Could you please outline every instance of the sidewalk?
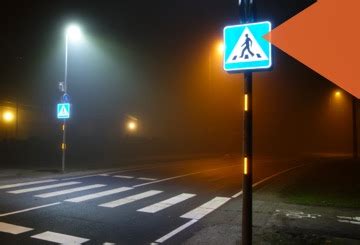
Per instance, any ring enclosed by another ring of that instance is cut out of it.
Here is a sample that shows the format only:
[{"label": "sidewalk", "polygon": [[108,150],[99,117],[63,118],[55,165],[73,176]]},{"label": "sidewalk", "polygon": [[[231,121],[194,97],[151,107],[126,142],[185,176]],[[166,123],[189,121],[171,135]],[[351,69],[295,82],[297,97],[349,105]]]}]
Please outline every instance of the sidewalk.
[{"label": "sidewalk", "polygon": [[[341,160],[331,161],[327,160],[312,164],[301,169],[282,175],[254,191],[253,216],[253,244],[360,244],[360,181],[358,177],[360,166],[359,162]],[[194,231],[189,237],[185,244],[241,244],[241,222],[242,198],[239,196],[193,226]],[[333,174],[342,175],[347,181],[341,178],[333,179]],[[338,171],[345,168],[349,171]],[[319,173],[319,168],[323,170]]]}]

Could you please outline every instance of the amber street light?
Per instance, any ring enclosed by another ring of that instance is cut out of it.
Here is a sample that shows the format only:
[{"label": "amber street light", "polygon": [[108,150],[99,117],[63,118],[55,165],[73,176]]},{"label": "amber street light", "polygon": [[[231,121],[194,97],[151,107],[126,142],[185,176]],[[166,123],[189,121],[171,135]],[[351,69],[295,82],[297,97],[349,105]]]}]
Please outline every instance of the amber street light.
[{"label": "amber street light", "polygon": [[11,111],[5,111],[2,116],[3,121],[6,123],[10,123],[14,121],[15,117],[14,113]]}]

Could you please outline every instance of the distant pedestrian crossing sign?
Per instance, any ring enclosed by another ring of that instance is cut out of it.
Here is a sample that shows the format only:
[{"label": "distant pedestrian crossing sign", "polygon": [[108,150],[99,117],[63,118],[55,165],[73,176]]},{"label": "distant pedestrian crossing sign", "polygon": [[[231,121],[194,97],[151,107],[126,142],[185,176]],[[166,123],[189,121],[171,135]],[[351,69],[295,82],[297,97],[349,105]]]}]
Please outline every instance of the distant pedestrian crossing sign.
[{"label": "distant pedestrian crossing sign", "polygon": [[60,103],[58,104],[57,105],[57,118],[60,119],[69,119],[70,117],[70,103]]},{"label": "distant pedestrian crossing sign", "polygon": [[229,72],[264,69],[270,68],[272,64],[271,44],[263,37],[271,31],[271,22],[259,22],[257,23],[251,23],[224,27],[224,70]]}]

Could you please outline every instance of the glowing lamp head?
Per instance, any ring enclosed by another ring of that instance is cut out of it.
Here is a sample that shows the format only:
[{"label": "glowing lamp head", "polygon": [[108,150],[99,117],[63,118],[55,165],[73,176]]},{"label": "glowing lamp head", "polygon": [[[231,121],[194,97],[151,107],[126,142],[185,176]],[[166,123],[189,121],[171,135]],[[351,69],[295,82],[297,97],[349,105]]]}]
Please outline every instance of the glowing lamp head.
[{"label": "glowing lamp head", "polygon": [[335,97],[338,98],[340,98],[342,95],[341,91],[336,91],[335,93]]},{"label": "glowing lamp head", "polygon": [[73,42],[77,42],[81,41],[83,37],[82,34],[80,27],[76,25],[71,25],[67,27],[66,32],[66,36],[69,40]]},{"label": "glowing lamp head", "polygon": [[127,127],[129,131],[135,131],[137,128],[137,124],[135,122],[131,121],[132,122],[128,122]]},{"label": "glowing lamp head", "polygon": [[7,111],[3,113],[3,118],[4,122],[9,123],[13,121],[15,117],[13,112],[9,111]]}]

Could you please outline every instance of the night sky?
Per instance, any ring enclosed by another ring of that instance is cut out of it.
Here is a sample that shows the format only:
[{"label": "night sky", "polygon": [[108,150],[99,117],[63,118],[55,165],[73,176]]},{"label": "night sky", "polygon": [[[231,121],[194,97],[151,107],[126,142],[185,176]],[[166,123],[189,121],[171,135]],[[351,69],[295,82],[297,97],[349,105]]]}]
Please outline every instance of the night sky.
[{"label": "night sky", "polygon": [[[223,26],[239,23],[238,0],[181,0],[135,1],[131,0],[109,1],[15,1],[3,3],[0,12],[1,24],[0,99],[13,101],[17,98],[23,104],[38,106],[51,117],[60,96],[57,85],[63,79],[64,59],[64,30],[67,24],[75,22],[82,26],[85,38],[84,43],[71,45],[69,49],[69,92],[72,98],[74,112],[71,124],[80,131],[86,129],[93,134],[112,135],[120,129],[121,121],[126,114],[139,118],[143,137],[170,137],[211,138],[228,142],[241,140],[242,100],[242,75],[227,75],[222,69],[221,57],[215,54],[215,46],[222,38]],[[279,137],[279,132],[286,139],[288,132],[298,131],[301,141],[307,141],[308,135],[302,132],[318,130],[315,138],[330,132],[332,128],[324,129],[315,117],[311,123],[298,120],[315,115],[315,110],[323,110],[326,102],[321,102],[335,86],[301,64],[275,48],[273,71],[255,74],[255,120],[256,134],[266,140]],[[310,0],[257,0],[258,20],[269,20],[276,26],[315,2]],[[209,56],[211,60],[211,71],[209,76]]]}]

